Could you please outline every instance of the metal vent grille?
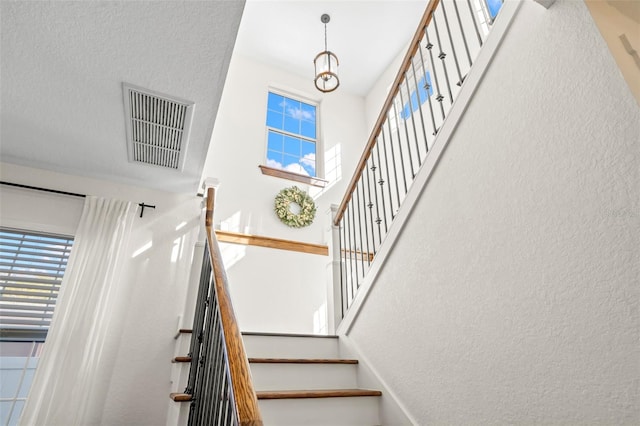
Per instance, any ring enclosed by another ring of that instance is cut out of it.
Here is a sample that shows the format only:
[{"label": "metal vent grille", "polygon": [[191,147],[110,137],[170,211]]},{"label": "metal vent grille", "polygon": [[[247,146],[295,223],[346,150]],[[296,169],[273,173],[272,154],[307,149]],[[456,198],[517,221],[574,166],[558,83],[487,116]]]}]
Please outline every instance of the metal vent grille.
[{"label": "metal vent grille", "polygon": [[179,170],[183,168],[194,103],[163,95],[125,84],[123,86],[127,127],[129,161],[137,162]]}]

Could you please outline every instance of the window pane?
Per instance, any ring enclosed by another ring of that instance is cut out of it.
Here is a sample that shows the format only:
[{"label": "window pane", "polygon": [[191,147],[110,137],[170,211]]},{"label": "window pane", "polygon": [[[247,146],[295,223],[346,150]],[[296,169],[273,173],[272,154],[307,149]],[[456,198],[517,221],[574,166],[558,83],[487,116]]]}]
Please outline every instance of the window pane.
[{"label": "window pane", "polygon": [[282,112],[284,111],[284,97],[280,95],[279,95],[269,92],[268,101],[268,109],[273,111]]},{"label": "window pane", "polygon": [[286,136],[284,139],[284,152],[285,154],[289,154],[297,157],[297,159],[300,155],[300,140],[292,137]]},{"label": "window pane", "polygon": [[283,135],[279,133],[271,131],[269,131],[268,138],[268,145],[267,149],[270,150],[281,152],[283,151]]},{"label": "window pane", "polygon": [[296,119],[300,119],[301,117],[301,108],[300,106],[301,102],[289,98],[285,98],[284,103],[285,101],[285,115]]},{"label": "window pane", "polygon": [[491,18],[495,18],[501,8],[502,4],[502,0],[487,0],[487,4],[490,14]]},{"label": "window pane", "polygon": [[14,426],[18,425],[18,421],[19,421],[22,410],[25,404],[25,401],[16,401],[14,408],[12,417],[8,425],[9,426]]},{"label": "window pane", "polygon": [[300,134],[305,137],[315,139],[316,137],[316,127],[314,122],[305,121],[301,121],[301,130]]},{"label": "window pane", "polygon": [[283,114],[276,112],[272,111],[268,111],[267,114],[267,126],[278,129],[283,129]]},{"label": "window pane", "polygon": [[309,105],[310,104],[301,103],[301,119],[304,120],[312,122],[315,127],[316,115],[316,110],[315,106]]},{"label": "window pane", "polygon": [[[283,166],[285,167],[293,165],[297,165],[299,157],[297,156],[284,155],[283,158]],[[295,172],[297,170],[291,170]]]},{"label": "window pane", "polygon": [[267,150],[267,166],[277,168],[282,168],[282,153],[269,150],[268,152]]},{"label": "window pane", "polygon": [[309,176],[314,176],[316,175],[315,166],[315,161],[307,160],[309,161],[305,160],[302,162],[302,166]]},{"label": "window pane", "polygon": [[3,426],[7,424],[9,414],[11,410],[11,408],[14,402],[12,401],[0,401],[0,422]]},{"label": "window pane", "polygon": [[288,115],[286,115],[284,121],[284,126],[283,131],[284,129],[287,133],[288,132],[296,134],[300,134],[300,120],[292,117]]},{"label": "window pane", "polygon": [[304,157],[309,155],[312,154],[315,156],[315,143],[305,141],[301,141],[301,155]]}]

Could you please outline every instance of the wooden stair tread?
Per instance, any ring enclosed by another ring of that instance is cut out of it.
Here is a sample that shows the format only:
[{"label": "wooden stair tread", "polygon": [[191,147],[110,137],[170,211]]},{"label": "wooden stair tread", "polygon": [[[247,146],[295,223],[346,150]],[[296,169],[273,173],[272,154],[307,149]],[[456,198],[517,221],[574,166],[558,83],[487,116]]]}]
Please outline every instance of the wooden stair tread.
[{"label": "wooden stair tread", "polygon": [[190,363],[192,359],[191,357],[187,356],[177,356],[171,361],[174,363]]},{"label": "wooden stair tread", "polygon": [[278,337],[300,337],[319,338],[323,338],[336,339],[339,337],[336,335],[308,334],[300,333],[288,333],[266,332],[240,332],[244,336],[255,336]]},{"label": "wooden stair tread", "polygon": [[171,393],[170,396],[173,401],[180,402],[185,402],[190,401],[192,400],[192,396],[191,394],[179,393]]},{"label": "wooden stair tread", "polygon": [[313,398],[353,397],[374,396],[381,396],[382,392],[377,390],[357,389],[333,389],[331,390],[298,390],[276,391],[257,391],[256,393],[258,400],[279,399],[290,399]]},{"label": "wooden stair tread", "polygon": [[285,363],[296,364],[358,364],[358,360],[352,359],[320,359],[298,358],[291,358],[293,359],[285,358],[249,358],[249,363],[282,364],[287,364]]}]

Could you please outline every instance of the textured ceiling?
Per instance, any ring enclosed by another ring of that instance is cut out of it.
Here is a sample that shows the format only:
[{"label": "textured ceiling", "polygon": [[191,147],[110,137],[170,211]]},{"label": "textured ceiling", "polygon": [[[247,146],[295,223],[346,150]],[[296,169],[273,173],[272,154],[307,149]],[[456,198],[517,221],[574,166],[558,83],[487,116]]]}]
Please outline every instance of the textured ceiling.
[{"label": "textured ceiling", "polygon": [[[244,3],[240,1],[149,2],[125,1],[50,2],[2,1],[1,6],[1,157],[3,161],[178,192],[196,192]],[[123,81],[132,84],[195,102],[193,126],[183,172],[148,165],[128,163],[122,91]]]},{"label": "textured ceiling", "polygon": [[324,47],[324,26],[319,19],[322,14],[327,12],[332,19],[327,25],[328,49],[337,54],[340,62],[340,90],[363,96],[366,95],[379,76],[408,45],[427,6],[428,0],[326,0],[322,1],[302,0],[247,0],[236,44],[236,52],[309,79],[311,88],[313,88],[313,59]]}]

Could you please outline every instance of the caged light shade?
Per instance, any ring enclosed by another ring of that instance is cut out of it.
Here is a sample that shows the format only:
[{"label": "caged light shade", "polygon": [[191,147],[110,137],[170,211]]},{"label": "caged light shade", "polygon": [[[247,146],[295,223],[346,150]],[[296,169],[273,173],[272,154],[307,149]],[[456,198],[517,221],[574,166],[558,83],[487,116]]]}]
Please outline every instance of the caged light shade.
[{"label": "caged light shade", "polygon": [[315,85],[318,90],[325,93],[334,91],[339,85],[338,70],[339,62],[337,56],[327,49],[327,36],[326,25],[330,20],[330,16],[324,13],[321,17],[321,21],[325,27],[325,49],[315,57],[314,61],[315,73]]}]

